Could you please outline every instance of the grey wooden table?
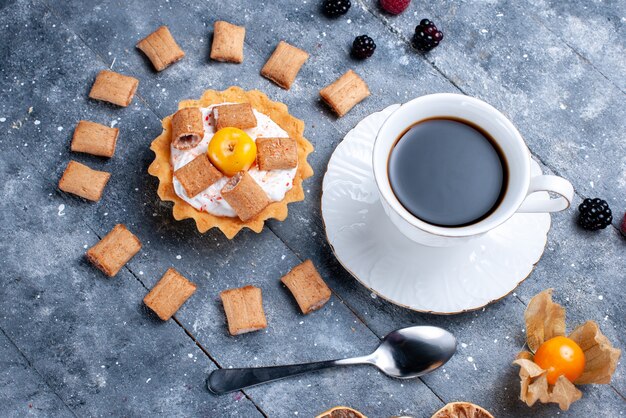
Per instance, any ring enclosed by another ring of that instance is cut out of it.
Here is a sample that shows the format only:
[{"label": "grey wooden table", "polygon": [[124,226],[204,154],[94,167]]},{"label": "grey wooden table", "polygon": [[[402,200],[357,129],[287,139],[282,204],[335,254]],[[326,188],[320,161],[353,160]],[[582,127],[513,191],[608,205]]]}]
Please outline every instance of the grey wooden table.
[{"label": "grey wooden table", "polygon": [[[569,327],[592,318],[618,347],[626,347],[626,242],[616,229],[626,207],[626,46],[626,3],[618,0],[562,2],[558,0],[416,1],[398,18],[383,14],[373,0],[354,0],[349,14],[333,21],[319,14],[319,1],[79,1],[0,0],[0,149],[1,155],[0,416],[236,416],[309,417],[337,404],[349,405],[374,418],[401,414],[427,418],[447,401],[466,400],[483,405],[499,417],[555,416],[620,417],[626,410],[626,373],[620,365],[611,385],[584,387],[584,397],[565,414],[554,405],[528,408],[518,400],[517,368],[510,363],[524,343],[522,315],[528,300],[539,291],[554,286],[557,301],[567,307]],[[504,112],[517,125],[544,170],[571,179],[577,192],[575,206],[584,196],[607,198],[616,215],[613,228],[589,234],[575,226],[574,210],[554,215],[547,250],[531,276],[511,295],[481,311],[448,317],[417,314],[375,298],[338,265],[327,245],[320,213],[320,189],[327,161],[343,135],[362,118],[389,105],[433,92],[460,92],[486,100]],[[148,144],[161,131],[160,118],[175,111],[178,100],[198,97],[207,88],[222,89],[232,85],[262,90],[307,123],[306,134],[317,149],[310,159],[316,175],[305,183],[306,201],[292,205],[286,222],[269,222],[261,234],[243,232],[231,242],[215,231],[200,235],[191,222],[174,222],[170,206],[156,198],[156,181],[145,173],[153,157]],[[369,352],[389,330],[415,324],[443,325],[460,339],[458,354],[441,370],[415,381],[394,381],[367,367],[327,371],[217,397],[205,390],[205,377],[214,368],[279,364],[350,356]],[[250,283],[262,287],[269,324],[267,331],[236,337],[228,337],[218,294],[223,289]],[[137,234],[145,246],[114,279],[107,279],[84,260],[84,251],[120,221]],[[277,279],[301,260],[312,258],[335,293],[326,308],[303,317]],[[170,322],[162,323],[147,312],[140,300],[170,265],[198,284],[198,291]],[[318,100],[318,90],[352,67],[368,82],[373,95],[342,119],[336,119]],[[84,118],[121,128],[116,156],[108,161],[69,153],[69,142],[75,122]],[[102,200],[94,205],[58,191],[58,179],[70,157],[113,174]],[[281,38],[312,53],[291,90],[285,92],[257,74]],[[133,105],[122,109],[86,99],[95,73],[107,67],[141,79]],[[187,54],[183,61],[158,74],[133,45],[161,24],[167,24]],[[247,26],[244,65],[221,64],[208,60],[213,21],[224,20]],[[423,17],[432,18],[445,33],[443,45],[425,57],[413,51],[408,43],[415,24]],[[374,57],[364,62],[353,61],[348,54],[352,38],[367,32],[378,44]]]}]

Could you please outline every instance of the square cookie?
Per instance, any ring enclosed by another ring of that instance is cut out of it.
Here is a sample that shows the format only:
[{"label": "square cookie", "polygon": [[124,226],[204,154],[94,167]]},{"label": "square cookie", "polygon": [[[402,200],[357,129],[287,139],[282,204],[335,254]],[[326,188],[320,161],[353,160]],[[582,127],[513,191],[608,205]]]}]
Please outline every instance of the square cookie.
[{"label": "square cookie", "polygon": [[68,164],[59,182],[58,186],[62,191],[76,195],[92,201],[96,201],[100,200],[104,189],[110,177],[110,173],[91,169],[87,166],[72,160]]},{"label": "square cookie", "polygon": [[196,290],[196,285],[187,279],[174,269],[170,268],[165,273],[159,281],[143,299],[144,304],[152,310],[162,321],[168,321]]},{"label": "square cookie", "polygon": [[370,95],[370,92],[366,83],[353,71],[349,70],[337,80],[320,91],[320,95],[323,99],[339,117],[343,116],[357,104]]},{"label": "square cookie", "polygon": [[108,70],[101,70],[98,74],[89,94],[90,98],[107,102],[120,106],[125,107],[130,104],[135,93],[139,82],[136,78],[127,76]]},{"label": "square cookie", "polygon": [[161,26],[155,31],[137,43],[136,47],[142,51],[150,60],[157,71],[161,71],[184,57],[185,53],[176,42],[170,32],[167,26]]},{"label": "square cookie", "polygon": [[75,128],[71,143],[71,151],[84,153],[111,158],[114,153],[119,132],[119,128],[113,128],[97,123],[81,119]]},{"label": "square cookie", "polygon": [[325,283],[314,266],[311,260],[307,260],[292,269],[291,271],[281,278],[282,283],[290,290],[297,302],[303,314],[308,314],[322,307],[329,299],[331,295],[331,291]]},{"label": "square cookie", "polygon": [[224,21],[216,21],[214,25],[214,32],[212,46],[210,55],[211,59],[224,62],[242,63],[244,59],[244,51],[245,27],[238,26]]},{"label": "square cookie", "polygon": [[183,187],[188,197],[194,197],[201,192],[206,189],[218,180],[223,177],[223,174],[216,168],[212,165],[208,157],[204,152],[193,160],[177,170],[176,170],[174,174]]},{"label": "square cookie", "polygon": [[283,41],[280,41],[275,50],[264,66],[261,71],[261,75],[267,78],[283,88],[289,90],[297,75],[303,64],[307,61],[309,54],[302,50]]},{"label": "square cookie", "polygon": [[266,193],[247,171],[241,171],[234,176],[225,184],[221,190],[222,197],[234,210],[241,221],[246,222],[253,218],[269,205],[270,201]]},{"label": "square cookie", "polygon": [[109,277],[115,276],[119,271],[141,248],[141,244],[138,238],[134,235],[122,224],[118,224],[103,238],[95,245],[88,250],[86,254],[87,259],[96,267]]},{"label": "square cookie", "polygon": [[213,109],[213,118],[214,118],[217,130],[227,127],[233,127],[241,129],[247,129],[257,127],[257,121],[250,103],[239,103],[237,104],[232,104],[216,106]]},{"label": "square cookie", "polygon": [[257,153],[257,165],[260,170],[291,169],[296,167],[298,163],[297,146],[296,141],[291,138],[267,138],[261,137],[256,139]]},{"label": "square cookie", "polygon": [[220,293],[226,316],[229,332],[232,336],[263,329],[267,327],[267,323],[262,303],[262,293],[260,288],[248,285],[244,287],[240,288],[226,290]]}]

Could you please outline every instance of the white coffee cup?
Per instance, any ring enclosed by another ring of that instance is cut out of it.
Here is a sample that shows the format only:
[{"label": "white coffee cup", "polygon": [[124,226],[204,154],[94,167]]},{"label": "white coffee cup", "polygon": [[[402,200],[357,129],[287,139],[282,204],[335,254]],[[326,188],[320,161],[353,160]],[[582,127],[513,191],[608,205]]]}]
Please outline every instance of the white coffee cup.
[{"label": "white coffee cup", "polygon": [[[560,177],[549,175],[542,175],[531,177],[531,155],[522,137],[515,127],[501,112],[479,99],[457,94],[442,93],[423,96],[405,103],[390,115],[383,124],[378,133],[373,148],[373,172],[385,212],[397,228],[411,240],[429,246],[447,246],[459,244],[480,236],[497,227],[517,213],[541,213],[561,211],[569,208],[574,192],[571,183]],[[411,126],[419,122],[434,117],[447,117],[464,120],[480,127],[490,135],[500,148],[506,161],[508,170],[508,181],[505,193],[496,209],[484,219],[470,225],[458,227],[449,227],[433,225],[419,219],[409,212],[400,202],[393,192],[389,178],[388,162],[390,154],[400,136]],[[540,190],[556,193],[560,197],[549,199],[528,199],[529,195]]]}]

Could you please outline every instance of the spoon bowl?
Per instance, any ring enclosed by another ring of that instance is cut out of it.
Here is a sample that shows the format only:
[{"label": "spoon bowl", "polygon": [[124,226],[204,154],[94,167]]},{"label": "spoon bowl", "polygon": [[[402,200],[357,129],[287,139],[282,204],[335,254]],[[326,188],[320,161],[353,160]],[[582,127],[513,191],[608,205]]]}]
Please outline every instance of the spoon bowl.
[{"label": "spoon bowl", "polygon": [[243,389],[248,387],[305,373],[333,367],[360,364],[369,364],[375,366],[388,376],[403,379],[415,378],[435,370],[447,362],[456,351],[456,339],[452,334],[441,328],[430,326],[414,326],[394,331],[385,336],[375,351],[368,356],[301,364],[252,368],[228,369],[221,369],[213,371],[209,376],[207,384],[210,391],[216,394],[221,394]]},{"label": "spoon bowl", "polygon": [[435,370],[447,362],[454,354],[456,350],[456,339],[452,334],[441,328],[429,326],[414,326],[393,331],[383,338],[382,342],[371,356],[373,360],[372,364],[376,365],[379,369],[389,376],[404,379],[415,378]]}]

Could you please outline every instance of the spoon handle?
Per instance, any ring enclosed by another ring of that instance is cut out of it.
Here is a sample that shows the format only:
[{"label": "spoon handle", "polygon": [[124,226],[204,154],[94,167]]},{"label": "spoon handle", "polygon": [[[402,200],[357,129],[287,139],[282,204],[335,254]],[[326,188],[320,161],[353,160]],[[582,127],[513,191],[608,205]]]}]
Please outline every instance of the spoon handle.
[{"label": "spoon handle", "polygon": [[252,386],[293,376],[308,372],[315,371],[338,366],[363,363],[362,358],[354,359],[334,360],[309,363],[267,367],[230,369],[219,369],[214,371],[209,375],[208,382],[208,387],[210,391],[216,394],[222,394],[246,388]]}]

